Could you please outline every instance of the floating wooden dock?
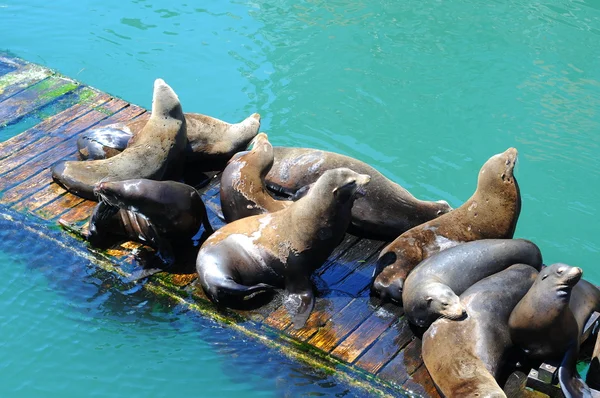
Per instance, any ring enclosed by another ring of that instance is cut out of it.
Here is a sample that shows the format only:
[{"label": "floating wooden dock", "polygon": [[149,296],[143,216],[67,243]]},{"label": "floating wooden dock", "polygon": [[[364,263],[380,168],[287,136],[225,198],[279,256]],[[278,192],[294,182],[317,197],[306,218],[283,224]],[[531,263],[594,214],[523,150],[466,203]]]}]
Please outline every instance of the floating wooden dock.
[{"label": "floating wooden dock", "polygon": [[[317,304],[305,327],[295,331],[281,302],[281,297],[277,297],[268,305],[253,311],[218,311],[195,284],[196,274],[156,274],[144,283],[144,287],[158,294],[167,295],[209,316],[216,318],[249,335],[301,360],[336,372],[341,378],[354,384],[360,384],[374,394],[391,395],[413,394],[434,397],[439,396],[421,358],[421,340],[414,335],[400,308],[393,305],[381,305],[378,300],[369,297],[369,285],[377,256],[385,243],[347,235],[328,260],[315,274],[314,280],[318,290]],[[145,109],[59,75],[46,68],[7,56],[0,56],[0,138],[4,129],[15,129],[21,133],[0,144],[0,212],[16,212],[27,215],[30,222],[57,225],[59,221],[84,230],[95,203],[70,194],[52,181],[49,167],[62,159],[76,159],[76,141],[80,133],[90,128],[150,116]],[[131,242],[123,242],[99,254],[115,265],[112,271],[127,277],[136,267],[135,252],[141,245]],[[216,229],[224,224],[217,216],[220,208],[218,175],[207,175],[200,192],[207,206],[211,223]]]}]

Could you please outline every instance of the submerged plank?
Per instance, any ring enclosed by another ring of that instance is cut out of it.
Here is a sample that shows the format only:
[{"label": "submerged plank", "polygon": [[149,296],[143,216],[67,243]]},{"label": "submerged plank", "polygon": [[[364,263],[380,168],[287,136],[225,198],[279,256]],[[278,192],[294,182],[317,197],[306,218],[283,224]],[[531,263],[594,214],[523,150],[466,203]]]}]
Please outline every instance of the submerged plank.
[{"label": "submerged plank", "polygon": [[[104,104],[112,98],[108,94],[99,93],[94,90],[85,88],[87,93],[87,99],[45,120],[22,133],[5,141],[0,143],[0,159],[3,159],[18,152],[25,147],[35,141],[47,135],[51,134],[62,126],[75,120],[87,113],[93,110],[93,108]],[[0,166],[0,173],[2,169]]]},{"label": "submerged plank", "polygon": [[7,125],[12,123],[34,110],[44,106],[55,100],[59,97],[76,89],[80,84],[70,80],[53,76],[35,84],[7,99],[1,102],[0,111],[0,125]]},{"label": "submerged plank", "polygon": [[[75,134],[88,128],[109,117],[112,113],[122,109],[127,105],[123,101],[117,100],[113,100],[108,103],[86,114],[65,129],[71,137],[57,145],[37,145],[33,144],[26,149],[35,149],[40,152],[32,159],[9,172],[4,174],[0,180],[0,191],[19,184],[44,169],[49,167],[56,162],[62,159],[68,154],[71,155],[76,148],[76,138]],[[139,109],[132,108],[133,112],[124,112],[121,116],[130,118],[141,112]]]},{"label": "submerged plank", "polygon": [[1,102],[35,84],[45,79],[53,74],[52,70],[33,64],[27,64],[10,73],[0,76],[0,102]]}]

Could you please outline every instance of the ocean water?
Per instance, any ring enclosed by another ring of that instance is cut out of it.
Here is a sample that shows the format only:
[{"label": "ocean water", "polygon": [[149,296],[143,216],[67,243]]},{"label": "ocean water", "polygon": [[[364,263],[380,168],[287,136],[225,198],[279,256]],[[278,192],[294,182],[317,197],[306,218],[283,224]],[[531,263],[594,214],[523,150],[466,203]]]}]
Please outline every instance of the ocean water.
[{"label": "ocean water", "polygon": [[[491,156],[513,145],[520,151],[517,175],[524,203],[515,236],[533,240],[541,247],[546,263],[563,262],[584,268],[584,277],[600,285],[599,249],[600,225],[600,2],[596,0],[550,1],[397,0],[367,1],[175,1],[161,4],[147,0],[36,1],[0,0],[0,48],[140,105],[150,107],[153,79],[163,77],[178,93],[185,111],[205,113],[234,123],[257,111],[262,115],[262,127],[274,144],[315,147],[339,152],[365,160],[424,200],[444,199],[457,207],[474,192],[479,168]],[[56,383],[75,396],[82,392],[63,375],[79,374],[93,386],[93,394],[141,396],[161,396],[160,389],[175,377],[177,386],[203,396],[215,383],[246,395],[299,393],[332,394],[315,382],[313,390],[294,390],[294,377],[280,381],[257,367],[229,369],[227,355],[212,351],[198,327],[183,328],[191,340],[169,324],[173,314],[156,304],[145,304],[139,314],[120,318],[122,311],[94,316],[82,331],[82,358],[68,358],[72,335],[60,344],[54,330],[76,314],[101,311],[94,299],[84,304],[48,289],[48,276],[39,276],[17,251],[2,254],[12,279],[11,292],[0,296],[1,312],[17,322],[38,322],[31,332],[35,334],[18,345],[29,351],[13,374],[0,373],[0,384],[32,391],[44,383]],[[54,376],[37,379],[27,358],[43,358]],[[41,321],[35,316],[53,306],[53,300],[62,300],[63,316]],[[120,348],[105,358],[97,347],[107,333],[114,337],[105,341]],[[340,393],[357,393],[337,381],[324,378]],[[287,366],[290,373],[305,378],[310,373]],[[224,361],[217,371],[204,356]],[[95,374],[88,367],[95,362],[102,366]],[[255,381],[246,384],[242,371]],[[159,369],[154,363],[160,359],[165,365]],[[90,379],[97,373],[104,382]],[[0,366],[8,366],[3,354]],[[141,334],[145,343],[135,342]]]}]

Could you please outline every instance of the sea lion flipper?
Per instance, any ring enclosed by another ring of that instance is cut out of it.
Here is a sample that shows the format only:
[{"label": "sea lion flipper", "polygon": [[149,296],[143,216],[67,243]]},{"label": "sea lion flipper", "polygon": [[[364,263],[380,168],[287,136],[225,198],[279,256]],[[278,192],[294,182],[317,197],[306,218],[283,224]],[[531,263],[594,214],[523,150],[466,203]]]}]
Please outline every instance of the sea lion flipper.
[{"label": "sea lion flipper", "polygon": [[293,326],[295,330],[302,328],[305,324],[314,306],[315,300],[312,284],[307,276],[303,275],[297,275],[294,277],[290,277],[286,278],[286,287],[288,294],[285,302],[285,306],[292,319]]},{"label": "sea lion flipper", "polygon": [[590,387],[583,381],[576,368],[576,363],[579,350],[577,344],[573,344],[565,354],[558,371],[558,376],[561,389],[566,398],[577,398],[581,397],[588,398],[592,398]]}]

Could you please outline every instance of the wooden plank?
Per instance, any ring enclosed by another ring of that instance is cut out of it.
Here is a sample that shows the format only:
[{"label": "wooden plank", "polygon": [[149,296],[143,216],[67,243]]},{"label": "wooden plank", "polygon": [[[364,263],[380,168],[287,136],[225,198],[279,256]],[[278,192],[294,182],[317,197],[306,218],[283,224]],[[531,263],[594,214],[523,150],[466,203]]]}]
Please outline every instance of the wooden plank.
[{"label": "wooden plank", "polygon": [[355,327],[368,317],[372,312],[372,308],[369,308],[366,298],[352,300],[344,309],[336,314],[308,340],[308,343],[326,352],[332,351],[338,344],[342,340],[353,331]]},{"label": "wooden plank", "polygon": [[[291,326],[291,318],[283,305],[278,310],[274,312],[265,319],[266,324],[279,330],[283,330],[289,326]],[[335,248],[327,261],[322,267],[327,267],[329,262],[335,261],[347,251],[350,247],[356,243],[357,238],[351,235],[347,234],[344,238],[340,245]]]},{"label": "wooden plank", "polygon": [[[370,282],[370,278],[359,282],[347,278],[348,274],[353,272],[374,262],[379,251],[379,246],[370,240],[360,240],[352,245],[344,254],[334,261],[329,262],[317,271],[319,280],[326,292],[325,296],[319,299],[305,326],[297,330],[288,326],[286,332],[291,336],[304,340],[313,336],[321,327],[328,327],[327,322],[336,314],[344,309],[352,299],[359,295],[348,292],[363,290]],[[343,271],[336,271],[341,267]]]},{"label": "wooden plank", "polygon": [[7,125],[12,123],[34,110],[44,106],[55,100],[59,97],[68,93],[76,89],[80,84],[70,80],[54,76],[52,76],[27,88],[2,102],[0,108],[0,125]]},{"label": "wooden plank", "polygon": [[[57,199],[35,211],[35,214],[43,219],[48,220],[52,220],[57,218],[63,213],[70,209],[76,205],[81,203],[85,200],[71,193],[67,193],[57,198]],[[59,187],[63,193],[65,190]],[[54,183],[50,185],[58,185]]]},{"label": "wooden plank", "polygon": [[53,74],[52,70],[33,64],[27,64],[10,73],[0,76],[0,102],[1,102],[35,84],[45,79]]},{"label": "wooden plank", "polygon": [[22,183],[4,192],[0,198],[0,204],[11,205],[31,195],[43,187],[46,186],[51,178],[51,173],[49,169],[45,169]]},{"label": "wooden plank", "polygon": [[[51,147],[36,148],[39,155],[17,168],[3,175],[0,179],[0,190],[4,190],[10,187],[17,185],[63,158],[67,154],[71,154],[75,147],[77,137],[73,136],[59,145]],[[116,108],[120,109],[127,104],[119,100],[114,100],[101,107],[105,113],[99,111],[95,110],[85,115],[78,119],[76,125],[70,128],[72,135],[89,127],[108,117],[107,113],[116,111],[110,108]]]},{"label": "wooden plank", "polygon": [[425,397],[440,398],[440,394],[438,392],[428,371],[424,365],[421,365],[409,378],[402,387],[407,390]]},{"label": "wooden plank", "polygon": [[[41,216],[45,219],[52,219],[57,217],[66,210],[57,205],[63,204],[69,204],[74,205],[79,203],[84,200],[77,201],[75,197],[69,196],[63,200],[49,206],[49,208],[41,208],[45,205],[55,200],[59,196],[66,195],[66,191],[50,179],[47,182],[47,186],[29,197],[12,206],[19,211],[27,211],[32,212],[38,209],[37,214]],[[140,108],[132,107],[128,107],[105,120],[104,123],[112,123],[125,120],[129,120],[144,110]],[[60,145],[64,147],[64,151],[74,150],[77,136],[74,136]],[[69,155],[74,158],[74,152]],[[63,158],[65,157],[63,151]]]},{"label": "wooden plank", "polygon": [[93,108],[101,105],[107,102],[112,98],[109,95],[90,90],[88,96],[87,100],[82,103],[77,104],[67,109],[62,112],[47,119],[26,131],[6,141],[0,143],[0,160],[18,152],[23,148],[42,137],[47,135],[67,124],[77,119],[86,113],[90,112]]},{"label": "wooden plank", "polygon": [[[48,131],[36,140],[32,140],[27,147],[5,158],[0,161],[0,174],[8,173],[30,160],[43,154],[51,148],[53,148],[67,139],[72,138],[78,133],[101,120],[108,117],[107,112],[113,113],[113,109],[102,110],[104,107],[108,108],[112,108],[116,105],[115,113],[127,104],[119,100],[114,100],[98,108],[92,110],[78,119],[59,128],[53,131]],[[74,143],[72,148],[68,149],[66,153],[71,154],[77,149]],[[87,123],[82,125],[84,121]]]},{"label": "wooden plank", "polygon": [[74,207],[65,213],[60,217],[61,223],[64,223],[72,225],[81,223],[88,220],[92,213],[97,203],[89,200],[85,200]]},{"label": "wooden plank", "polygon": [[409,377],[413,373],[423,364],[421,356],[421,351],[422,343],[421,339],[415,337],[405,348],[401,351],[386,365],[380,370],[377,376],[384,380],[397,385],[402,385]]},{"label": "wooden plank", "polygon": [[356,365],[366,371],[375,374],[382,368],[408,344],[410,343],[414,336],[409,324],[405,317],[400,319],[383,333],[371,348],[367,349],[365,353],[356,361]]},{"label": "wooden plank", "polygon": [[379,308],[331,352],[332,355],[344,361],[352,363],[393,323],[397,321],[399,317],[403,314],[403,310],[397,306],[392,304],[386,304]]}]

